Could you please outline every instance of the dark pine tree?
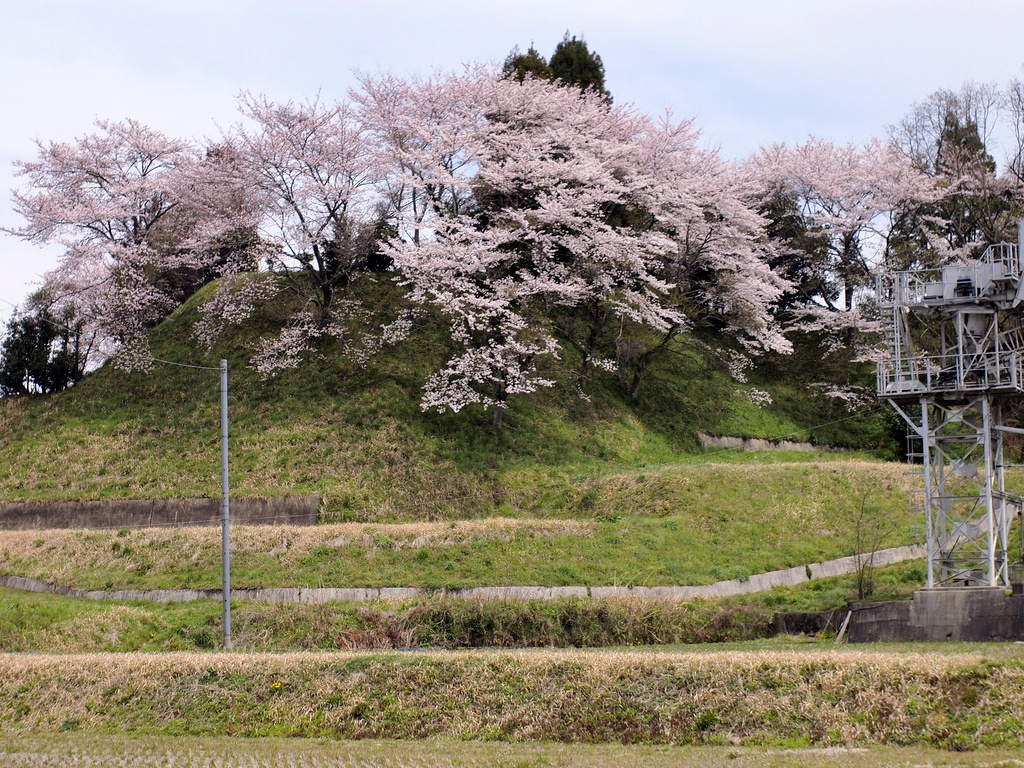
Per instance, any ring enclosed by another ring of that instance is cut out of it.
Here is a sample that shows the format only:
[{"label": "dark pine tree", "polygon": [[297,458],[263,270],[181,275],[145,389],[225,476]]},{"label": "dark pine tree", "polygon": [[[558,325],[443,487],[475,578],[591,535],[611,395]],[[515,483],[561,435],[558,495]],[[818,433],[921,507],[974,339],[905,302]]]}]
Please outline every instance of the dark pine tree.
[{"label": "dark pine tree", "polygon": [[502,70],[506,76],[515,78],[518,82],[523,82],[527,76],[538,79],[549,80],[553,77],[551,69],[546,60],[531,44],[525,55],[519,51],[518,46],[514,48],[506,58]]},{"label": "dark pine tree", "polygon": [[605,71],[601,56],[590,51],[584,40],[569,36],[568,31],[550,58],[549,64],[553,77],[567,84],[577,86],[583,90],[592,89],[601,94],[608,104],[612,104],[612,97],[605,85]]}]

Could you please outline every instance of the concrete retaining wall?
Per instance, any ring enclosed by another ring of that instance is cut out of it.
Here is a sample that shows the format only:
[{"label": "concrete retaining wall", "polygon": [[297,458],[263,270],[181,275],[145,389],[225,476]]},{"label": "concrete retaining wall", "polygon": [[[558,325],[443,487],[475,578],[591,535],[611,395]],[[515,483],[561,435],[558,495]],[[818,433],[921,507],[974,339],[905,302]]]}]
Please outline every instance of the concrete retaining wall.
[{"label": "concrete retaining wall", "polygon": [[923,589],[916,592],[912,601],[854,604],[848,635],[850,642],[900,641],[965,641],[1024,640],[1024,594],[1008,594],[1001,588],[976,587]]},{"label": "concrete retaining wall", "polygon": [[[756,575],[744,580],[730,580],[708,585],[642,587],[601,586],[597,587],[576,586],[554,587],[528,586],[480,587],[457,590],[432,590],[416,588],[288,588],[232,589],[232,598],[242,601],[319,604],[334,601],[364,601],[394,599],[411,599],[428,595],[444,595],[472,599],[520,600],[546,600],[570,597],[615,598],[632,597],[659,600],[679,600],[720,597],[764,591],[781,586],[793,586],[814,579],[856,572],[858,558],[848,557],[829,561]],[[199,599],[221,599],[221,590],[119,590],[89,591],[12,576],[0,577],[0,586],[36,592],[45,592],[79,598],[103,600],[148,600],[158,602],[184,602]],[[873,565],[877,566],[924,557],[924,545],[914,545],[875,552]]]},{"label": "concrete retaining wall", "polygon": [[[23,530],[69,528],[96,529],[112,529],[162,526],[221,525],[220,499],[199,499],[123,500],[43,503],[0,503],[0,530]],[[243,525],[273,524],[315,525],[320,499],[315,495],[261,498],[231,498],[230,503],[231,523]]]}]

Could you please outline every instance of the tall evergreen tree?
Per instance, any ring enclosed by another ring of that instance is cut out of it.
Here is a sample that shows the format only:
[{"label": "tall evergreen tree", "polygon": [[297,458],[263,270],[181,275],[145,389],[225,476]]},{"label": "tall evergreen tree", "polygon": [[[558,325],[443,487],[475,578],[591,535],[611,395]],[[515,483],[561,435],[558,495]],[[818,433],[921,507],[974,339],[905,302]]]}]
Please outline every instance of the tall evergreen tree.
[{"label": "tall evergreen tree", "polygon": [[44,394],[63,390],[80,380],[84,373],[87,357],[82,341],[83,324],[72,317],[56,318],[45,308],[38,308],[27,312],[17,314],[9,320],[0,349],[0,395]]},{"label": "tall evergreen tree", "polygon": [[503,74],[522,82],[529,76],[537,79],[550,80],[553,76],[551,68],[545,58],[531,45],[525,54],[520,52],[517,45],[506,58],[502,68]]},{"label": "tall evergreen tree", "polygon": [[569,85],[576,85],[583,90],[592,89],[601,95],[608,104],[612,104],[612,97],[605,85],[605,71],[601,56],[590,51],[584,40],[570,37],[567,31],[565,37],[557,46],[551,57],[549,64],[553,77]]},{"label": "tall evergreen tree", "polygon": [[609,106],[613,98],[605,86],[605,71],[601,56],[590,51],[585,41],[567,33],[557,47],[548,62],[531,44],[525,55],[516,46],[505,59],[502,70],[505,75],[522,82],[528,77],[544,80],[556,80],[566,85],[576,86],[583,90],[591,89],[597,92]]},{"label": "tall evergreen tree", "polygon": [[974,246],[978,247],[1012,238],[1012,228],[1006,215],[1010,210],[1011,204],[996,176],[996,164],[982,140],[977,124],[950,111],[946,114],[942,131],[937,140],[936,159],[936,172],[947,179],[947,193],[938,204],[936,212],[943,223],[939,231],[951,249],[968,249]]},{"label": "tall evergreen tree", "polygon": [[952,260],[979,255],[986,245],[1014,238],[1015,191],[1009,177],[996,175],[996,164],[986,146],[993,133],[993,116],[998,110],[1000,97],[994,86],[965,83],[958,91],[940,90],[912,107],[900,123],[889,128],[891,141],[923,173],[934,180],[936,194],[899,223],[897,249],[905,252],[897,261],[908,264],[940,264]]}]

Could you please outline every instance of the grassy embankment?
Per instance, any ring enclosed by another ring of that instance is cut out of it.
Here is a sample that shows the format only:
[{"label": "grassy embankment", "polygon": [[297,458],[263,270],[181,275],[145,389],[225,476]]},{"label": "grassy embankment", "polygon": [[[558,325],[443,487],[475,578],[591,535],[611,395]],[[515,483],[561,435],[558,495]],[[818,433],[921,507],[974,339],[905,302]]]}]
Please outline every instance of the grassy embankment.
[{"label": "grassy embankment", "polygon": [[[269,314],[228,335],[221,346],[204,356],[189,336],[201,294],[153,332],[157,358],[211,366],[223,355],[231,361],[232,489],[236,496],[319,492],[325,524],[310,529],[240,528],[233,531],[233,583],[235,587],[292,586],[662,585],[708,583],[852,554],[855,550],[908,543],[904,467],[852,454],[747,454],[697,449],[696,431],[873,443],[882,427],[870,412],[850,418],[801,393],[791,376],[769,380],[780,405],[758,408],[721,375],[693,339],[682,339],[670,355],[653,365],[640,403],[627,402],[615,376],[596,376],[589,400],[572,392],[571,360],[552,374],[561,384],[533,398],[512,400],[502,431],[492,430],[481,412],[439,415],[419,411],[421,381],[443,355],[443,341],[425,322],[410,340],[362,368],[326,351],[325,355],[273,380],[262,381],[244,365],[253,338],[276,324]],[[66,393],[46,398],[0,401],[0,499],[25,501],[124,498],[217,496],[219,490],[217,373],[157,364],[153,372],[126,374],[106,366]],[[216,588],[221,583],[218,531],[153,529],[92,532],[49,531],[0,534],[0,572],[81,588]],[[40,630],[8,633],[8,647],[147,648],[202,647],[217,636],[211,609],[108,607],[109,619],[87,619],[111,628],[112,641],[41,640]],[[459,645],[464,641],[432,635],[419,620],[350,618],[357,613],[350,605],[320,628],[252,643],[258,647],[343,647],[353,626],[375,638],[381,622],[433,645]],[[525,620],[507,605],[483,620],[485,642],[501,642],[508,625],[526,625],[510,635],[515,644],[577,644],[591,640],[548,626],[572,623],[575,607],[559,606],[556,620],[534,605]],[[603,632],[600,644],[650,636],[679,640],[708,637],[700,622],[659,617],[654,628]],[[325,624],[298,608],[261,609],[261,626]],[[841,604],[851,593],[848,583],[827,585],[797,601],[816,608]],[[367,283],[363,292],[388,307],[397,300],[388,287]],[[893,580],[903,591],[921,575],[909,567]],[[764,603],[750,626],[762,633],[771,606]],[[404,606],[398,613],[420,615],[436,607]],[[54,636],[75,638],[74,618]],[[9,601],[9,615],[22,615],[25,608]],[[736,614],[729,606],[704,612]]]},{"label": "grassy embankment", "polygon": [[888,653],[848,651],[686,653],[509,652],[234,655],[228,654],[0,656],[0,724],[11,735],[65,731],[89,734],[151,734],[197,736],[263,736],[420,739],[429,738],[651,744],[773,745],[789,747],[930,745],[951,750],[1018,746],[1024,739],[1024,660],[1018,655]]},{"label": "grassy embankment", "polygon": [[[351,524],[317,531],[239,530],[234,537],[235,586],[468,586],[492,584],[701,584],[848,555],[855,550],[909,542],[904,469],[860,454],[751,455],[698,449],[698,430],[769,437],[809,437],[863,446],[884,444],[885,423],[869,409],[852,417],[807,393],[792,376],[764,374],[778,404],[758,408],[716,369],[710,353],[693,339],[683,339],[651,368],[638,404],[624,400],[622,383],[612,374],[596,375],[588,400],[573,392],[572,360],[549,371],[559,384],[535,397],[512,399],[502,430],[491,429],[487,414],[471,409],[458,414],[423,413],[418,406],[421,383],[443,356],[445,342],[428,320],[405,342],[361,367],[327,350],[297,369],[265,382],[245,366],[253,340],[276,325],[272,311],[229,333],[218,348],[204,355],[190,335],[204,291],[153,331],[153,348],[157,358],[210,366],[223,356],[231,361],[232,493],[237,496],[319,493],[322,522]],[[108,366],[56,397],[0,400],[0,501],[219,496],[218,374],[156,363],[151,373],[126,374]],[[219,551],[215,533],[136,531],[73,535],[49,531],[37,535],[4,537],[0,545],[0,571],[80,587],[216,587],[219,583]],[[370,305],[393,307],[399,300],[392,287],[367,280],[360,289]]]},{"label": "grassy embankment", "polygon": [[[325,524],[313,529],[236,529],[235,586],[704,583],[849,554],[857,547],[905,544],[909,525],[902,469],[865,456],[708,454],[697,449],[696,431],[813,439],[863,448],[882,444],[885,424],[869,412],[850,420],[800,392],[799,383],[781,378],[758,385],[774,392],[777,405],[758,409],[740,395],[687,339],[651,370],[640,404],[626,402],[614,377],[598,378],[588,401],[571,392],[571,366],[553,372],[561,386],[511,405],[503,431],[487,429],[485,414],[436,415],[418,411],[418,389],[444,344],[425,327],[407,343],[362,369],[330,355],[267,383],[244,368],[252,327],[204,357],[187,337],[194,302],[156,330],[157,357],[207,366],[226,356],[232,363],[232,479],[237,496],[319,492]],[[110,604],[1,592],[0,629],[3,648],[61,655],[0,655],[0,733],[39,754],[38,735],[65,732],[46,748],[119,734],[462,739],[813,746],[890,743],[959,749],[1020,743],[1024,666],[1014,653],[953,657],[775,652],[708,654],[426,653],[366,655],[62,655],[87,650],[190,650],[217,645],[221,607],[213,601],[180,605]],[[59,397],[0,401],[0,499],[11,501],[217,496],[219,481],[216,373],[160,366],[152,375],[101,370]],[[838,579],[746,598],[676,604],[624,601],[482,602],[432,598],[393,604],[306,606],[236,605],[235,644],[256,649],[482,645],[626,645],[760,637],[775,607],[813,608],[839,605],[851,594],[851,580]],[[2,571],[76,586],[117,587],[218,586],[215,530],[4,533],[0,550]],[[909,563],[878,575],[883,594],[902,594],[920,580],[919,567]],[[195,741],[155,741],[169,756]],[[383,759],[404,759],[403,745],[388,745]]]},{"label": "grassy embankment", "polygon": [[[859,461],[679,466],[654,472],[612,475],[587,485],[588,505],[559,510],[553,517],[511,517],[439,522],[325,524],[312,527],[253,526],[236,528],[232,537],[233,585],[240,588],[267,586],[379,586],[462,587],[484,585],[635,585],[702,584],[849,555],[857,548],[893,546],[910,541],[903,467]],[[134,588],[217,588],[220,583],[220,532],[215,528],[0,532],[0,572],[89,589]],[[861,487],[871,488],[861,532],[857,530]]]},{"label": "grassy embankment", "polygon": [[[697,432],[808,439],[874,449],[888,442],[878,405],[852,415],[833,407],[781,374],[761,387],[775,390],[779,403],[758,408],[719,370],[718,355],[686,337],[652,366],[636,403],[623,397],[623,383],[613,374],[595,374],[587,400],[575,392],[572,360],[553,361],[545,372],[559,383],[531,397],[512,397],[502,430],[489,427],[489,415],[471,407],[458,414],[423,413],[419,407],[422,383],[444,358],[446,342],[429,320],[424,320],[409,339],[360,366],[329,348],[273,380],[262,380],[246,365],[254,340],[277,327],[271,311],[227,334],[217,348],[205,355],[192,338],[192,327],[207,287],[152,332],[154,355],[164,360],[215,367],[222,356],[230,361],[231,491],[238,496],[320,493],[327,520],[380,522],[506,516],[547,516],[599,512],[602,489],[614,482],[656,487],[665,467],[717,458],[699,451]],[[218,373],[155,363],[152,371],[127,374],[108,365],[63,394],[0,401],[0,500],[15,501],[219,496]],[[400,301],[391,287],[365,280],[361,291],[367,303],[388,309]],[[664,505],[644,513],[662,513]]]},{"label": "grassy embankment", "polygon": [[[233,646],[258,651],[404,648],[521,647],[611,647],[754,640],[771,636],[774,612],[839,608],[857,594],[853,576],[819,580],[797,587],[720,599],[699,599],[683,602],[628,599],[482,600],[435,595],[400,601],[338,602],[323,605],[235,603],[232,612]],[[0,652],[26,652],[173,651],[219,648],[223,632],[221,604],[214,599],[175,604],[81,600],[0,589]],[[876,599],[906,598],[921,582],[921,564],[906,563],[879,570],[873,575]]]}]

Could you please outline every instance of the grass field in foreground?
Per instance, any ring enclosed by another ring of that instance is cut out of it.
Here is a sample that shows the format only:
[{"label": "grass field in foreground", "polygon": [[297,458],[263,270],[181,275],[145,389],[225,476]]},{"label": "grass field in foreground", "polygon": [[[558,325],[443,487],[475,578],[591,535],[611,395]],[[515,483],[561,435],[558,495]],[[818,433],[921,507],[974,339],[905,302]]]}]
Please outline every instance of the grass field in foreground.
[{"label": "grass field in foreground", "polygon": [[60,733],[366,739],[442,739],[526,742],[674,744],[800,748],[887,746],[930,746],[955,751],[1019,746],[1024,740],[1024,658],[1019,655],[887,653],[845,649],[840,651],[683,653],[563,651],[270,654],[114,654],[52,656],[0,655],[0,732],[8,736]]},{"label": "grass field in foreground", "polygon": [[160,768],[292,768],[450,768],[455,765],[468,768],[709,768],[726,765],[732,768],[876,768],[941,765],[947,768],[1006,768],[1024,761],[1024,749],[1009,750],[993,749],[958,754],[927,747],[826,748],[785,750],[742,747],[659,747],[630,745],[536,744],[439,740],[409,741],[337,741],[331,740],[164,737],[88,736],[66,733],[41,737],[16,737],[0,743],[0,762],[7,768],[77,767]]}]

